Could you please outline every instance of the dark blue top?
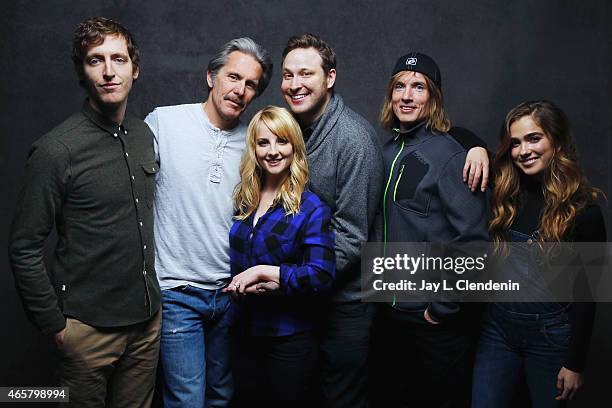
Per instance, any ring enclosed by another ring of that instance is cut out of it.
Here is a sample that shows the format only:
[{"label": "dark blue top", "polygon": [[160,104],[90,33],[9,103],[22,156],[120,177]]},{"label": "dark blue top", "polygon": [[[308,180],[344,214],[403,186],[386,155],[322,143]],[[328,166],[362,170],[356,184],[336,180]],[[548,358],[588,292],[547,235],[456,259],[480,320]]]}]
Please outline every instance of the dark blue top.
[{"label": "dark blue top", "polygon": [[300,211],[297,215],[286,216],[282,206],[272,206],[259,220],[253,228],[253,213],[249,218],[235,222],[230,231],[230,260],[232,277],[255,265],[271,265],[280,267],[280,289],[278,293],[249,295],[233,305],[234,321],[247,327],[251,335],[262,336],[285,336],[312,329],[319,319],[316,306],[320,298],[311,296],[327,291],[331,288],[335,273],[334,238],[331,229],[331,209],[312,192],[303,192]]},{"label": "dark blue top", "polygon": [[[573,371],[580,372],[584,369],[593,327],[595,311],[595,303],[589,302],[563,303],[526,302],[522,303],[504,303],[503,306],[517,312],[534,314],[549,313],[560,310],[568,310],[571,333],[570,342],[567,356],[563,366]],[[538,228],[540,215],[544,207],[544,198],[541,185],[523,180],[524,187],[521,197],[521,205],[518,210],[517,216],[512,226],[513,236],[523,240],[529,236],[533,237]],[[603,215],[598,205],[592,204],[584,208],[576,215],[573,227],[564,241],[583,242],[607,242],[607,237]]]}]

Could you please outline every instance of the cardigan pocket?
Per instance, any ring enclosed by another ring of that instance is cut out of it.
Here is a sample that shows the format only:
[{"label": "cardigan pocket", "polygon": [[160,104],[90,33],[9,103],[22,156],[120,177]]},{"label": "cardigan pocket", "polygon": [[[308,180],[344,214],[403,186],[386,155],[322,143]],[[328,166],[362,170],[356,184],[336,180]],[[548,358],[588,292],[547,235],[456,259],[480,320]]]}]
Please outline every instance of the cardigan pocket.
[{"label": "cardigan pocket", "polygon": [[155,190],[155,177],[159,170],[159,167],[156,162],[148,162],[141,164],[141,166],[144,172],[145,178],[144,182],[145,186],[146,203],[149,208],[153,207],[154,198]]}]

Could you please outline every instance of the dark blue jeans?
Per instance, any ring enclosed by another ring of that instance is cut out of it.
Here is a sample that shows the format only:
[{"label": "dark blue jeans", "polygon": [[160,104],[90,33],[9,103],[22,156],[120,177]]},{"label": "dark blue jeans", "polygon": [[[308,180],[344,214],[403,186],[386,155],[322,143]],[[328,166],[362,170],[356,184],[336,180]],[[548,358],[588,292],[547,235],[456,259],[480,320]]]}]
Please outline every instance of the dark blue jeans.
[{"label": "dark blue jeans", "polygon": [[[484,321],[475,360],[473,383],[473,407],[511,407],[514,390],[522,370],[527,386],[531,402],[533,408],[557,407],[562,406],[562,402],[554,400],[558,393],[556,386],[556,378],[566,359],[570,338],[570,325],[566,310],[569,304],[549,303],[518,303],[498,303],[489,305]],[[512,251],[505,264],[513,278],[517,278],[530,287],[534,294],[546,294],[546,289],[539,280],[537,264],[533,264],[530,245],[520,244],[534,242],[533,237],[517,231],[511,230]]]},{"label": "dark blue jeans", "polygon": [[164,381],[164,407],[227,407],[233,395],[233,385],[230,361],[229,317],[227,312],[230,303],[229,296],[218,290],[207,290],[187,285],[162,291],[163,312],[162,317],[161,358]]},{"label": "dark blue jeans", "polygon": [[570,327],[567,314],[564,310],[557,313],[535,314],[519,313],[505,309],[503,304],[491,304],[488,309],[481,333],[475,361],[472,398],[473,408],[512,407],[512,397],[522,369],[526,381],[531,402],[533,408],[560,407],[562,403],[554,399],[558,394],[556,386],[557,375],[565,360],[570,338]]}]

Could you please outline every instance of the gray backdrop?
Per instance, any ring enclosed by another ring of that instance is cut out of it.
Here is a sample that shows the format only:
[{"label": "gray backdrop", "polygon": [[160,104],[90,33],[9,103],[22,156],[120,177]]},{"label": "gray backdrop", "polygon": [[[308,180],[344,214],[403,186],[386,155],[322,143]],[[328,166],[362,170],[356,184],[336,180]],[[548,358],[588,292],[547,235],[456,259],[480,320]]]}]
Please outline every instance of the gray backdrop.
[{"label": "gray backdrop", "polygon": [[[204,68],[215,49],[228,40],[240,36],[250,36],[270,50],[275,64],[275,75],[267,91],[250,107],[247,117],[264,104],[282,104],[279,88],[280,54],[289,35],[305,32],[317,33],[334,47],[338,58],[337,90],[349,105],[375,124],[389,74],[397,57],[412,49],[429,53],[441,66],[446,106],[454,124],[472,129],[496,149],[498,129],[506,112],[522,100],[547,97],[567,112],[572,121],[583,167],[592,183],[611,197],[612,179],[610,174],[612,85],[610,81],[611,7],[605,0],[581,1],[453,1],[411,0],[370,2],[362,1],[160,1],[28,1],[4,2],[0,12],[1,56],[2,131],[0,165],[4,180],[0,185],[1,207],[0,248],[6,248],[9,226],[29,144],[79,108],[83,98],[69,57],[73,26],[82,20],[99,14],[120,20],[134,33],[142,51],[141,75],[132,92],[128,110],[142,117],[156,106],[198,101],[205,98]],[[5,250],[0,254],[0,308],[4,327],[0,352],[0,385],[51,385],[54,368],[53,347],[26,320],[14,288]],[[612,307],[606,304],[599,307],[587,374],[587,385],[574,406],[594,406],[607,395],[607,369],[612,361],[611,330]],[[610,207],[605,205],[604,212],[609,225]]]}]

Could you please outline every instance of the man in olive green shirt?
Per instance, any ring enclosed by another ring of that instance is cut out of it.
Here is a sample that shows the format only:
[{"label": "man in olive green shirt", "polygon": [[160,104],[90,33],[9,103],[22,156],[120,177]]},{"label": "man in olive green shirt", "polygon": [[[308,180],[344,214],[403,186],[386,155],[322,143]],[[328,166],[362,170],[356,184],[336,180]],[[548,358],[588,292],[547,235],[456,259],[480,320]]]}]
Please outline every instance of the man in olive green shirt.
[{"label": "man in olive green shirt", "polygon": [[[160,291],[154,269],[153,220],[152,208],[157,165],[154,154],[152,133],[143,121],[126,116],[127,99],[133,83],[139,75],[138,50],[129,31],[115,21],[97,17],[81,23],[74,32],[73,59],[81,84],[88,96],[82,109],[33,144],[27,161],[24,184],[19,196],[11,231],[9,253],[16,284],[28,317],[44,333],[53,335],[60,354],[61,385],[69,387],[70,402],[76,406],[150,406],[154,388],[160,333]],[[46,266],[43,258],[44,244],[55,224],[58,240],[52,256]]]}]

